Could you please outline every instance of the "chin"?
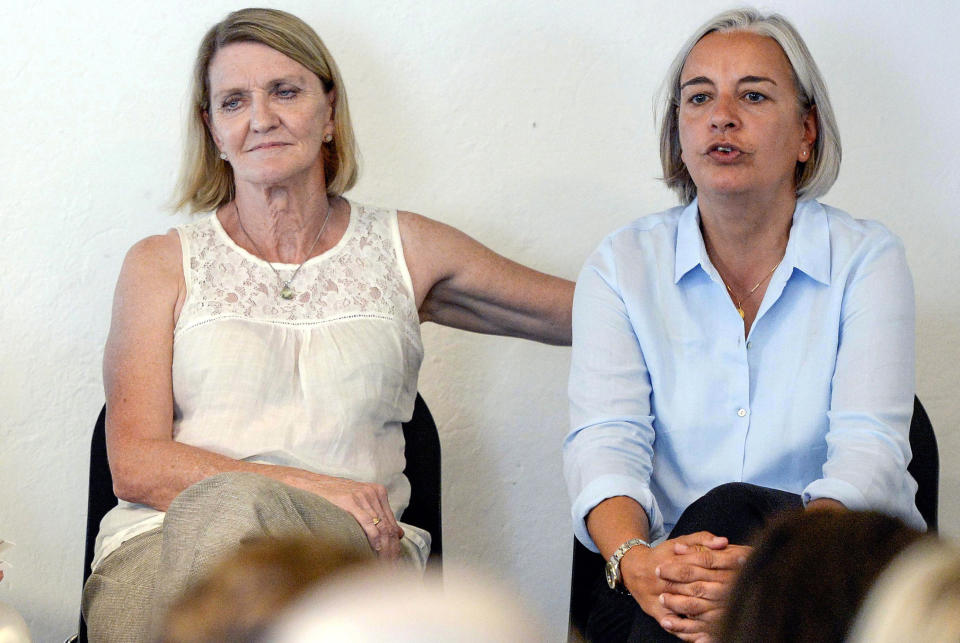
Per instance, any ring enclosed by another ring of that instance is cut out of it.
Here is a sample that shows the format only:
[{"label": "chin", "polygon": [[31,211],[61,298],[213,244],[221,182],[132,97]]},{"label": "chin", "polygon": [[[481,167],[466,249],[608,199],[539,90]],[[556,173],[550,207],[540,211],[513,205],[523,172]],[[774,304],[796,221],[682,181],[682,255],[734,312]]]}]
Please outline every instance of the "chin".
[{"label": "chin", "polygon": [[282,183],[302,173],[305,168],[298,168],[271,166],[262,166],[254,168],[245,168],[245,171],[235,174],[235,180],[255,184],[275,184]]},{"label": "chin", "polygon": [[750,192],[752,187],[738,181],[707,181],[702,183],[694,183],[697,187],[697,194],[705,196],[708,195],[720,198],[739,196]]}]

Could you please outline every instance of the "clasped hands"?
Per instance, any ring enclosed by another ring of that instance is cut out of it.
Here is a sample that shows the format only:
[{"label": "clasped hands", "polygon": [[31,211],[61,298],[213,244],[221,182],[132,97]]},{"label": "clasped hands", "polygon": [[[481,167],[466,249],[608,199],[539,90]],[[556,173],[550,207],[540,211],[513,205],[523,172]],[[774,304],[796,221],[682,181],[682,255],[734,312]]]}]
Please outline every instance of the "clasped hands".
[{"label": "clasped hands", "polygon": [[645,612],[655,618],[662,627],[682,640],[697,643],[710,643],[714,641],[715,628],[722,615],[724,601],[750,551],[749,547],[729,544],[726,538],[715,536],[706,531],[667,540],[653,548],[633,547],[622,559],[620,565],[621,574],[627,589]]}]

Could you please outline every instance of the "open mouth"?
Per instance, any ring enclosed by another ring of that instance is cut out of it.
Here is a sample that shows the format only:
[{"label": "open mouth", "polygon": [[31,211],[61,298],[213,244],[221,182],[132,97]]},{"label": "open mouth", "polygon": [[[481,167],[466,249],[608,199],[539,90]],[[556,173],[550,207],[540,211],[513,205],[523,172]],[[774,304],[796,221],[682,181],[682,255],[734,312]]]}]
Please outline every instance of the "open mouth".
[{"label": "open mouth", "polygon": [[719,143],[708,148],[707,153],[710,156],[718,160],[729,160],[738,158],[742,153],[741,149],[731,144]]}]

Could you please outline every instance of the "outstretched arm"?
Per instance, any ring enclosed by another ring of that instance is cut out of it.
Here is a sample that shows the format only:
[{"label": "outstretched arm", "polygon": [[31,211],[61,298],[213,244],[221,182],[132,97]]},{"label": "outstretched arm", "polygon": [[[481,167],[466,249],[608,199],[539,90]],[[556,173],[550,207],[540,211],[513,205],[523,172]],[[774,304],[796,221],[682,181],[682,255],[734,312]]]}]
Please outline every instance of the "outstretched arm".
[{"label": "outstretched arm", "polygon": [[533,270],[499,255],[455,228],[413,213],[400,211],[398,217],[404,253],[414,286],[415,295],[422,322],[429,321],[470,331],[519,337],[557,345],[569,345],[571,341],[571,312],[574,286],[573,282]]}]

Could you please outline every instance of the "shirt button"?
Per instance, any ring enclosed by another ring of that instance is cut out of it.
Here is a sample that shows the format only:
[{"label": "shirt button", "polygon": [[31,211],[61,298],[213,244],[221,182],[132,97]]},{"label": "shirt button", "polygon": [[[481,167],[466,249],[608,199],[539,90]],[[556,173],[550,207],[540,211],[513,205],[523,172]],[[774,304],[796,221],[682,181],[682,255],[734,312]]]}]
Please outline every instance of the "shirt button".
[{"label": "shirt button", "polygon": [[741,408],[737,411],[737,415],[740,417],[744,417],[746,414],[747,413],[745,409]]},{"label": "shirt button", "polygon": [[752,344],[751,340],[746,343],[746,348],[749,349],[751,348]]}]

